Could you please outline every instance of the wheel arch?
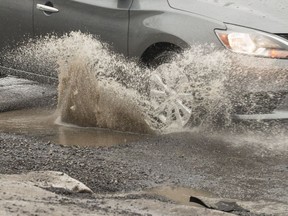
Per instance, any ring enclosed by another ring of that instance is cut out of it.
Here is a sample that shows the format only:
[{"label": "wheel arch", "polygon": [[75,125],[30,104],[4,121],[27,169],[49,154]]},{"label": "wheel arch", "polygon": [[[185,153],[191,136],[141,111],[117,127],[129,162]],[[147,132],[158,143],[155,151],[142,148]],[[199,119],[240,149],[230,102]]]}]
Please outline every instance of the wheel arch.
[{"label": "wheel arch", "polygon": [[178,52],[176,53],[183,51],[184,48],[180,46],[173,43],[167,42],[159,42],[155,43],[146,48],[146,49],[142,54],[140,58],[140,62],[143,64],[148,66],[151,61],[157,56],[162,53],[167,51]]}]

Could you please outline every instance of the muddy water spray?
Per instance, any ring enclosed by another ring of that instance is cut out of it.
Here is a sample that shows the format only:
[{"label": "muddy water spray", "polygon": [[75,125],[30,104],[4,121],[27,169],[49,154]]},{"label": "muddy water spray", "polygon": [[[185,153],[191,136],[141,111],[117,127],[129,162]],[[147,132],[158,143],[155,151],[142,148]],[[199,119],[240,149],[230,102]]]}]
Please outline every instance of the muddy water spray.
[{"label": "muddy water spray", "polygon": [[[145,69],[117,54],[110,52],[106,45],[91,36],[77,32],[73,32],[60,38],[48,37],[31,42],[6,55],[6,64],[13,64],[22,69],[38,71],[43,75],[59,76],[58,99],[58,112],[62,121],[83,126],[92,126],[108,128],[117,130],[144,133],[149,133],[157,131],[168,132],[183,130],[182,126],[170,127],[155,117],[155,110],[159,109],[159,104],[152,103],[149,92],[150,78],[155,73],[171,84],[172,88],[178,88],[192,95],[186,100],[193,101],[189,104],[193,118],[188,124],[204,129],[211,128],[220,121],[222,125],[229,125],[231,121],[230,114],[232,110],[231,101],[239,100],[232,97],[247,89],[256,91],[269,83],[269,88],[276,89],[270,81],[271,77],[266,74],[251,73],[253,67],[259,67],[259,62],[254,58],[234,56],[224,51],[214,51],[213,46],[195,46],[181,54],[177,55],[170,63],[162,65],[155,70]],[[249,70],[238,67],[233,63],[243,61]],[[284,85],[282,77],[278,74],[276,75],[282,79],[277,79],[276,85]],[[264,71],[271,66],[260,63]]]}]

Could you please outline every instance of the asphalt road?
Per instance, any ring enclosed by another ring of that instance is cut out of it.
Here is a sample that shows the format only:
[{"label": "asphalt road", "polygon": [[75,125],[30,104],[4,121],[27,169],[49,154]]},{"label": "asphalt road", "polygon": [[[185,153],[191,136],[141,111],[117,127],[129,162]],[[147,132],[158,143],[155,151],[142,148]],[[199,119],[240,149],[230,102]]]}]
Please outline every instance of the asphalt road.
[{"label": "asphalt road", "polygon": [[[273,141],[268,147],[264,142],[243,138],[243,142],[239,142],[239,136],[227,132],[217,133],[205,132],[195,133],[187,131],[178,133],[146,137],[139,141],[108,147],[71,147],[58,145],[42,137],[4,132],[0,132],[0,174],[7,174],[26,173],[32,171],[41,171],[50,170],[63,172],[82,182],[98,194],[109,193],[130,193],[134,191],[147,191],[151,188],[160,188],[167,185],[188,188],[213,195],[215,201],[232,200],[248,211],[236,210],[231,212],[238,215],[288,215],[288,152],[284,142],[280,148],[271,148]],[[20,84],[14,81],[7,85],[0,81],[0,107],[4,111],[35,106],[55,106],[55,89],[48,86],[40,86],[34,83],[26,83],[22,80]],[[167,202],[167,198],[156,196],[151,198]],[[12,95],[18,95],[17,99]]]}]

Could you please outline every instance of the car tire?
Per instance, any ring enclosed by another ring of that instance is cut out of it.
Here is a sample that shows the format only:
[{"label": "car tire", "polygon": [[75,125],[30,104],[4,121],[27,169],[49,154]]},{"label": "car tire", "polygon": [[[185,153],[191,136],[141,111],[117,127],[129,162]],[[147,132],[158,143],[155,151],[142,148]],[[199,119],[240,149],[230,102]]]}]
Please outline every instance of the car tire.
[{"label": "car tire", "polygon": [[[222,106],[212,114],[213,110],[206,110],[210,108],[202,104],[201,97],[195,95],[195,88],[193,87],[191,78],[187,76],[187,74],[176,71],[177,75],[172,74],[172,76],[165,77],[165,72],[174,70],[168,67],[178,53],[171,51],[167,51],[159,54],[150,63],[150,67],[153,68],[150,78],[149,87],[149,95],[153,110],[153,116],[159,124],[161,128],[170,126],[195,128],[205,124],[205,126],[211,126],[214,128],[220,128],[227,123],[227,110],[225,105]],[[168,71],[162,71],[166,69]]]},{"label": "car tire", "polygon": [[167,76],[163,70],[165,70],[177,55],[177,52],[173,51],[164,51],[155,56],[153,60],[149,63],[149,67],[153,69],[150,77],[149,88],[149,93],[150,99],[153,109],[153,117],[157,122],[160,128],[179,127],[186,127],[188,123],[191,124],[192,105],[193,97],[192,93],[185,90],[185,85],[188,86],[189,84],[189,78],[184,74],[177,76]]}]

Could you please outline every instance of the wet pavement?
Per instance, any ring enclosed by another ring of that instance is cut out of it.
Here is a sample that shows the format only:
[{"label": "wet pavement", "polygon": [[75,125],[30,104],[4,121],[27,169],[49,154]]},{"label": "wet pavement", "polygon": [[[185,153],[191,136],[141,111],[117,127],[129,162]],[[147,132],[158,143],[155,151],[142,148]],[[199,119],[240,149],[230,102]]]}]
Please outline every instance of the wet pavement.
[{"label": "wet pavement", "polygon": [[[230,139],[207,131],[202,133],[186,132],[154,136],[145,136],[88,128],[78,128],[55,124],[55,109],[41,109],[31,110],[32,104],[37,105],[37,99],[41,100],[40,95],[34,95],[26,91],[26,96],[19,88],[22,95],[18,98],[27,98],[34,102],[27,105],[30,109],[22,111],[4,112],[0,114],[0,159],[1,163],[0,174],[7,174],[26,173],[32,171],[44,171],[51,170],[63,172],[84,183],[96,194],[108,194],[118,196],[118,198],[108,202],[116,205],[119,198],[119,193],[138,193],[122,198],[128,202],[132,199],[142,201],[143,197],[147,200],[153,200],[167,204],[171,203],[178,204],[179,209],[189,204],[189,194],[200,199],[209,206],[213,206],[220,201],[234,201],[244,209],[233,213],[237,215],[287,215],[288,209],[288,150],[285,146],[286,140],[281,144],[282,148],[270,149],[265,144],[265,139],[254,146],[252,141],[246,138],[243,142],[235,141],[236,137],[229,133]],[[147,209],[147,211],[134,210],[128,214],[124,212],[118,212],[106,206],[106,214],[111,215],[127,215],[135,213],[146,216],[153,207],[151,203],[141,207]],[[0,105],[10,101],[8,95],[12,95],[11,91],[0,91],[2,98]],[[84,143],[76,137],[87,137],[85,147],[79,147]],[[60,134],[65,131],[63,140],[71,139],[62,143]],[[45,101],[52,105],[52,101],[56,99],[51,98]],[[58,143],[63,144],[71,143],[73,146],[58,145]],[[17,84],[12,93],[16,95]],[[72,199],[69,194],[67,199]],[[21,105],[21,99],[17,100]],[[77,199],[82,196],[76,195]],[[24,103],[21,108],[25,107]]]},{"label": "wet pavement", "polygon": [[40,85],[36,82],[9,76],[0,78],[0,112],[2,112],[20,109],[34,107],[55,107],[57,104],[57,88],[54,86],[44,85]]}]

